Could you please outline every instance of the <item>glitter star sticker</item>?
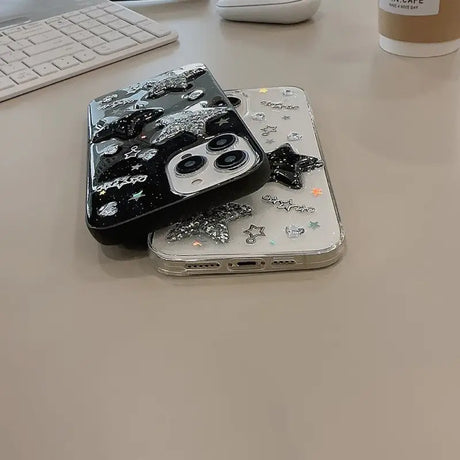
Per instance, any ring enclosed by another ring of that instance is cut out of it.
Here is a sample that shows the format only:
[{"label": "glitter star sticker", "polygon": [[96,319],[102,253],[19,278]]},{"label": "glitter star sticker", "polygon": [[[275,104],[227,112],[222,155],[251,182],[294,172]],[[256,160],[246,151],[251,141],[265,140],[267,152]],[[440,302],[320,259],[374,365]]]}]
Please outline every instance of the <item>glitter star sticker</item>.
[{"label": "glitter star sticker", "polygon": [[190,81],[194,79],[205,72],[204,68],[198,66],[192,69],[184,70],[180,69],[175,71],[169,71],[159,76],[157,80],[153,81],[149,81],[145,83],[143,88],[148,91],[147,96],[149,98],[158,98],[169,92],[186,91],[190,86]]},{"label": "glitter star sticker", "polygon": [[270,181],[278,182],[292,189],[302,189],[301,173],[308,172],[323,166],[323,162],[315,157],[299,155],[295,152],[289,144],[283,144],[281,147],[267,154],[271,168],[271,172]]},{"label": "glitter star sticker", "polygon": [[187,133],[200,137],[206,135],[206,123],[211,120],[226,114],[228,112],[226,108],[214,107],[216,108],[202,108],[195,110],[188,110],[163,117],[157,120],[155,127],[162,128],[160,133],[152,139],[152,142],[156,144],[160,144],[173,138],[180,134]]},{"label": "glitter star sticker", "polygon": [[151,122],[164,112],[162,108],[157,108],[151,109],[140,110],[125,116],[115,121],[109,123],[94,133],[93,142],[99,142],[113,138],[125,140],[131,139],[141,133],[142,129],[146,124]]},{"label": "glitter star sticker", "polygon": [[315,221],[310,221],[309,226],[309,228],[313,229],[314,230],[315,230],[320,227],[320,226],[319,222]]},{"label": "glitter star sticker", "polygon": [[140,192],[133,193],[131,197],[128,201],[129,201],[133,200],[137,202],[139,199],[146,196],[143,192],[143,190],[138,191]]},{"label": "glitter star sticker", "polygon": [[323,194],[323,192],[321,188],[313,188],[311,191],[312,194],[316,197],[317,197]]},{"label": "glitter star sticker", "polygon": [[230,238],[228,226],[229,222],[236,220],[240,218],[252,215],[252,210],[250,206],[234,203],[228,203],[228,204],[217,207],[187,219],[181,221],[171,226],[166,236],[167,241],[174,242],[193,236],[200,237],[208,237],[217,243],[227,243]]},{"label": "glitter star sticker", "polygon": [[259,91],[259,93],[263,93],[264,94],[268,92],[268,89],[266,88],[260,88]]}]

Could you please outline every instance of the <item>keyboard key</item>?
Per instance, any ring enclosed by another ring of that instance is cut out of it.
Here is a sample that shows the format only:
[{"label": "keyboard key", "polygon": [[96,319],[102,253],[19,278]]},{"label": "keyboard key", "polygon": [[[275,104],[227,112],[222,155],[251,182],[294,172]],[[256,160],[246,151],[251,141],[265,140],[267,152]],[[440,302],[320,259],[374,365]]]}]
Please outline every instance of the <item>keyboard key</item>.
[{"label": "keyboard key", "polygon": [[13,27],[3,31],[6,35],[9,35],[14,34],[20,32],[22,32],[24,30],[22,26],[18,26],[20,27]]},{"label": "keyboard key", "polygon": [[9,37],[5,36],[0,36],[0,45],[6,45],[12,42],[12,41]]},{"label": "keyboard key", "polygon": [[158,37],[162,37],[168,35],[170,32],[170,30],[156,22],[157,21],[149,20],[144,22],[137,24],[137,26],[148,32],[153,34],[157,36]]},{"label": "keyboard key", "polygon": [[96,56],[96,55],[93,51],[89,50],[88,50],[77,53],[73,56],[77,59],[82,62],[87,62],[94,59]]},{"label": "keyboard key", "polygon": [[98,19],[98,21],[104,24],[108,24],[112,22],[117,20],[117,17],[110,14],[105,14],[107,15],[101,16]]},{"label": "keyboard key", "polygon": [[135,34],[130,37],[140,43],[144,43],[153,39],[154,39],[158,38],[156,36],[144,31],[142,31],[140,32]]},{"label": "keyboard key", "polygon": [[10,63],[21,60],[27,56],[21,51],[13,51],[15,52],[6,53],[1,55],[2,59],[7,63],[9,64]]},{"label": "keyboard key", "polygon": [[37,55],[23,60],[24,64],[30,67],[34,67],[40,64],[47,63],[64,56],[73,55],[77,53],[85,50],[85,47],[79,44],[71,44],[65,46],[61,48],[56,49],[43,53]]},{"label": "keyboard key", "polygon": [[146,20],[146,17],[135,12],[127,9],[122,9],[122,10],[115,12],[115,14],[118,18],[126,21],[130,23],[131,24],[136,24],[138,23]]},{"label": "keyboard key", "polygon": [[10,76],[11,79],[18,84],[20,84],[28,82],[37,78],[39,78],[37,74],[31,70],[27,69],[11,75]]},{"label": "keyboard key", "polygon": [[4,90],[11,87],[15,86],[13,82],[7,77],[0,77],[0,91]]},{"label": "keyboard key", "polygon": [[72,57],[68,56],[61,58],[54,61],[53,60],[53,64],[62,70],[79,65],[79,61]]},{"label": "keyboard key", "polygon": [[86,13],[88,17],[95,19],[106,14],[107,13],[103,10],[99,9],[96,9],[92,11]]},{"label": "keyboard key", "polygon": [[60,48],[66,45],[73,43],[73,42],[68,36],[63,36],[37,45],[35,45],[27,48],[23,50],[28,56],[34,56],[53,49]]},{"label": "keyboard key", "polygon": [[119,31],[121,29],[125,27],[128,27],[130,24],[125,21],[121,20],[122,19],[118,19],[110,23],[110,26],[111,28]]},{"label": "keyboard key", "polygon": [[142,30],[137,27],[133,25],[130,25],[121,29],[120,28],[120,32],[124,34],[124,35],[131,36],[142,31]]},{"label": "keyboard key", "polygon": [[10,43],[9,46],[11,49],[15,51],[20,50],[31,45],[32,43],[29,41],[25,39]]},{"label": "keyboard key", "polygon": [[26,30],[19,31],[10,34],[10,38],[17,41],[18,40],[27,39],[36,35],[45,33],[53,30],[51,27],[45,24],[43,24],[39,26],[38,27]]},{"label": "keyboard key", "polygon": [[46,22],[52,27],[59,30],[60,29],[67,27],[68,27],[73,24],[72,23],[66,19],[62,18],[58,18],[60,19],[54,19]]},{"label": "keyboard key", "polygon": [[54,64],[49,63],[45,63],[40,65],[33,68],[34,71],[41,76],[44,76],[49,75],[58,71],[58,68],[53,65]]},{"label": "keyboard key", "polygon": [[135,41],[127,37],[125,37],[95,48],[94,49],[95,52],[102,55],[107,55],[129,48],[137,44]]},{"label": "keyboard key", "polygon": [[88,14],[87,13],[94,10],[98,8],[97,6],[89,6],[91,7],[87,7],[80,10],[81,14],[82,13]]},{"label": "keyboard key", "polygon": [[112,5],[105,8],[105,11],[109,13],[114,13],[118,11],[122,10],[124,9],[116,5]]},{"label": "keyboard key", "polygon": [[70,35],[79,32],[83,31],[84,29],[78,25],[74,24],[73,24],[69,26],[61,29],[61,32],[67,35]]},{"label": "keyboard key", "polygon": [[71,35],[72,38],[77,41],[80,42],[86,39],[88,39],[93,37],[95,36],[86,30],[82,30],[82,31]]},{"label": "keyboard key", "polygon": [[76,15],[71,17],[68,19],[74,23],[78,24],[89,19],[88,16],[87,16],[83,14],[78,14]]},{"label": "keyboard key", "polygon": [[112,31],[105,34],[101,35],[101,38],[109,42],[113,42],[112,41],[125,37],[122,34],[116,31]]},{"label": "keyboard key", "polygon": [[75,10],[77,11],[72,11],[68,13],[63,14],[63,17],[68,19],[69,18],[73,16],[75,16],[81,13],[80,12],[79,10]]},{"label": "keyboard key", "polygon": [[13,50],[5,45],[0,45],[0,57],[2,54],[9,53]]},{"label": "keyboard key", "polygon": [[93,29],[92,30],[93,33],[98,35],[102,35],[102,34],[110,32],[111,30],[110,28],[104,25],[99,25],[101,26],[96,27]]},{"label": "keyboard key", "polygon": [[37,44],[45,42],[49,40],[50,40],[61,37],[62,35],[59,31],[55,30],[51,30],[51,31],[31,37],[30,40],[32,43]]},{"label": "keyboard key", "polygon": [[9,75],[16,72],[27,69],[27,67],[21,62],[13,62],[13,63],[1,66],[0,69],[5,75]]},{"label": "keyboard key", "polygon": [[102,38],[98,37],[93,37],[82,41],[83,45],[87,46],[89,48],[93,48],[97,46],[102,45],[106,43]]},{"label": "keyboard key", "polygon": [[90,29],[89,30],[100,25],[101,24],[97,21],[93,19],[89,19],[78,24],[80,26],[86,29]]}]

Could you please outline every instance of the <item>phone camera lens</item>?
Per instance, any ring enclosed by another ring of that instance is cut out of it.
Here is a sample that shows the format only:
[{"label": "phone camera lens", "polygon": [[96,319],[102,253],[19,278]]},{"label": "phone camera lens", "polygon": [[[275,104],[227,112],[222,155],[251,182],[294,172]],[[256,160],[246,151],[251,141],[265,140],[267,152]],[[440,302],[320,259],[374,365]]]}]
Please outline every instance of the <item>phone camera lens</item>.
[{"label": "phone camera lens", "polygon": [[226,152],[221,155],[216,159],[215,164],[216,168],[224,170],[230,170],[235,169],[240,166],[247,161],[248,156],[247,153],[241,150],[235,150]]},{"label": "phone camera lens", "polygon": [[206,162],[206,158],[202,156],[194,155],[196,156],[191,156],[184,159],[179,162],[176,166],[176,173],[180,175],[186,175],[194,173],[200,169],[204,166]]},{"label": "phone camera lens", "polygon": [[230,147],[231,146],[236,142],[236,138],[234,135],[230,134],[223,134],[211,140],[208,144],[208,149],[212,151],[218,151],[223,150]]}]

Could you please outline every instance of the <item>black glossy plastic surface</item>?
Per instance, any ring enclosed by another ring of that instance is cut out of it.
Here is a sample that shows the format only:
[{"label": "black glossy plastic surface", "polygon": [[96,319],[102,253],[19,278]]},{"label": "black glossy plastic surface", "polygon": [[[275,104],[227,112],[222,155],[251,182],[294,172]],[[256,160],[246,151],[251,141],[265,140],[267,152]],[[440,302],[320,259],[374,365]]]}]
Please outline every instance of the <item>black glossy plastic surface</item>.
[{"label": "black glossy plastic surface", "polygon": [[[251,193],[259,188],[268,180],[270,172],[267,158],[206,67],[201,64],[193,64],[160,75],[151,79],[105,95],[91,102],[89,106],[89,151],[87,197],[87,226],[98,241],[108,244],[128,242],[146,237],[149,232],[182,218]],[[223,132],[230,132],[246,139],[258,156],[257,164],[249,171],[216,186],[185,197],[172,192],[165,171],[166,164],[174,156],[200,144],[207,142]]]}]

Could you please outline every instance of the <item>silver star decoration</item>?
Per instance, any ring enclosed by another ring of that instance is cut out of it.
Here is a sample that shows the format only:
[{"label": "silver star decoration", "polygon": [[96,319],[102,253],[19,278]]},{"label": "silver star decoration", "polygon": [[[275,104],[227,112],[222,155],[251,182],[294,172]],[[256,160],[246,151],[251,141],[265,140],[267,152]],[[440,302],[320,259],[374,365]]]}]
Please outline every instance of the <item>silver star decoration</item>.
[{"label": "silver star decoration", "polygon": [[114,94],[107,96],[100,102],[104,103],[108,103],[111,102],[117,98],[118,98],[118,96],[117,94]]},{"label": "silver star decoration", "polygon": [[228,112],[226,108],[200,108],[196,110],[188,110],[163,117],[157,120],[155,127],[163,129],[158,136],[152,139],[152,143],[159,144],[175,137],[178,135],[186,132],[194,135],[198,137],[206,135],[205,134],[206,123],[210,120],[226,114]]},{"label": "silver star decoration", "polygon": [[290,199],[286,201],[281,201],[281,199],[279,203],[276,207],[279,209],[283,209],[288,212],[294,207],[297,207],[294,204],[292,199]]},{"label": "silver star decoration", "polygon": [[246,243],[249,244],[255,244],[256,240],[257,237],[266,236],[264,232],[265,228],[266,227],[260,226],[256,226],[252,224],[251,224],[249,228],[247,230],[243,231],[243,233],[249,235],[246,239]]},{"label": "silver star decoration", "polygon": [[257,112],[251,115],[251,119],[257,121],[261,121],[265,120],[265,113],[261,112]]},{"label": "silver star decoration", "polygon": [[141,164],[135,164],[137,165],[133,165],[131,168],[131,170],[135,171],[139,170],[142,166]]},{"label": "silver star decoration", "polygon": [[227,243],[230,238],[228,227],[228,223],[243,217],[252,216],[252,210],[250,206],[236,203],[228,203],[192,217],[178,222],[171,227],[166,235],[166,239],[171,242],[178,241],[193,236],[207,236],[217,243]]},{"label": "silver star decoration", "polygon": [[135,200],[136,202],[141,198],[146,196],[143,192],[143,190],[138,191],[140,192],[133,193],[131,197],[128,201]]},{"label": "silver star decoration", "polygon": [[158,150],[156,149],[149,149],[147,150],[142,152],[137,155],[137,158],[140,159],[145,160],[149,160],[153,158],[158,152]]},{"label": "silver star decoration", "polygon": [[287,140],[292,141],[296,141],[301,140],[303,136],[297,132],[292,132],[287,136]]},{"label": "silver star decoration", "polygon": [[291,238],[297,238],[302,235],[305,231],[306,230],[302,227],[300,227],[295,225],[285,226],[285,231],[288,237]]},{"label": "silver star decoration", "polygon": [[224,117],[217,121],[217,123],[220,127],[221,126],[229,123],[229,117],[225,117],[224,119]]},{"label": "silver star decoration", "polygon": [[277,128],[278,127],[274,126],[267,125],[266,127],[262,128],[261,127],[262,135],[263,136],[267,136],[272,133],[277,132]]},{"label": "silver star decoration", "polygon": [[204,95],[204,91],[199,89],[193,91],[186,96],[187,99],[191,101],[194,101],[198,99]]},{"label": "silver star decoration", "polygon": [[177,74],[172,71],[165,73],[159,81],[147,82],[143,87],[148,90],[147,97],[152,98],[159,97],[165,93],[169,90],[187,90],[188,84],[187,77],[183,74]]},{"label": "silver star decoration", "polygon": [[136,102],[135,99],[129,98],[125,98],[127,99],[122,99],[116,100],[99,105],[99,110],[106,110],[110,108],[113,109],[119,106],[124,105],[132,104],[132,103]]},{"label": "silver star decoration", "polygon": [[124,154],[125,159],[130,159],[128,158],[136,157],[141,151],[141,149],[136,145],[135,145],[131,147],[130,151]]},{"label": "silver star decoration", "polygon": [[142,88],[142,84],[141,83],[138,83],[131,85],[124,89],[124,91],[128,94],[133,94],[137,92]]},{"label": "silver star decoration", "polygon": [[185,91],[189,86],[189,81],[204,73],[205,69],[200,66],[195,66],[195,67],[187,70],[181,69],[167,72],[161,75],[154,81],[147,81],[142,88],[148,91],[147,96],[149,98],[156,98],[161,96],[170,91]]},{"label": "silver star decoration", "polygon": [[117,153],[120,147],[118,144],[110,144],[102,149],[100,152],[101,155],[113,155]]},{"label": "silver star decoration", "polygon": [[112,216],[116,214],[118,210],[117,206],[117,202],[113,201],[112,201],[100,207],[97,212],[99,216],[106,217]]}]

